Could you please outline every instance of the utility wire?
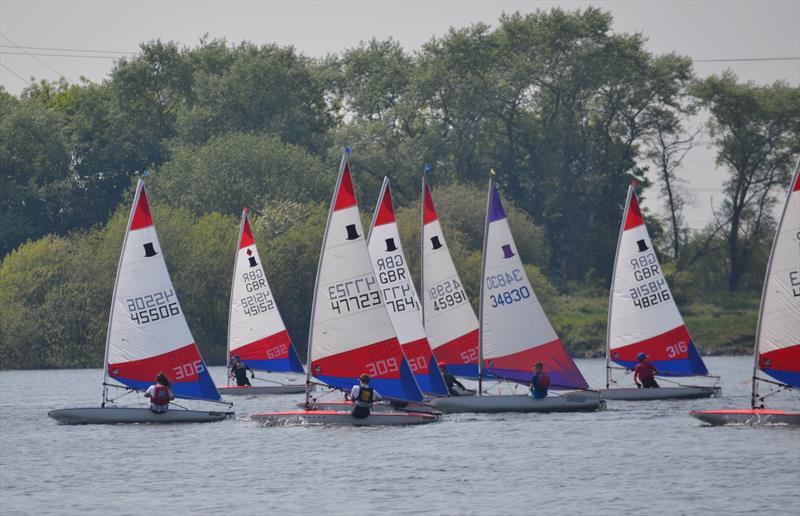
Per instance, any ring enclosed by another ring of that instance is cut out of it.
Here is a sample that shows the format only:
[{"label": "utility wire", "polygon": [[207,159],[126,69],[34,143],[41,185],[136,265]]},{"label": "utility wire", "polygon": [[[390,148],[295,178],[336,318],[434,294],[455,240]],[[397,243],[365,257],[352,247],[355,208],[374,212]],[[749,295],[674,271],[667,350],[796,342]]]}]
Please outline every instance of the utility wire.
[{"label": "utility wire", "polygon": [[743,62],[766,61],[800,61],[800,57],[758,57],[756,58],[737,58],[715,59],[694,59],[693,61],[698,63],[705,62]]},{"label": "utility wire", "polygon": [[7,70],[8,71],[16,77],[27,84],[29,85],[33,84],[29,80],[25,79],[18,74],[13,70],[1,62],[0,61],[0,66]]},{"label": "utility wire", "polygon": [[[52,53],[30,52],[25,51],[21,52],[17,52],[2,50],[0,50],[0,54],[7,55],[27,55],[32,57],[35,56],[63,57],[84,58],[107,59],[115,59],[122,56],[117,56],[111,55],[107,56],[83,54],[67,54],[57,53],[59,54]],[[42,62],[38,58],[37,61]]]},{"label": "utility wire", "polygon": [[0,48],[14,48],[32,50],[43,50],[48,51],[69,52],[94,53],[122,54],[126,54],[135,55],[139,52],[123,51],[97,50],[79,49],[66,48],[44,47],[20,46],[13,46],[0,44]]},{"label": "utility wire", "polygon": [[[7,37],[4,34],[0,33],[0,37],[7,41],[16,47],[21,49],[22,52],[28,55],[41,64],[50,70],[62,77],[66,77],[66,75],[62,73],[48,65],[44,62],[33,55],[20,48],[18,44]],[[72,81],[70,77],[71,82],[77,82],[73,80]]]}]

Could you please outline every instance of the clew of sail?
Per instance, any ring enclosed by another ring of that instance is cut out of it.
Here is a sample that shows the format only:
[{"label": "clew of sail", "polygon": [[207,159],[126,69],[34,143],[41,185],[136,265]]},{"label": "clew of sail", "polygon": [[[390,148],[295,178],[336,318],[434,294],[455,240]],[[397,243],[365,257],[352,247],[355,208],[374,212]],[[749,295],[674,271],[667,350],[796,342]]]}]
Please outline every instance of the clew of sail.
[{"label": "clew of sail", "polygon": [[520,382],[527,382],[531,380],[533,364],[541,361],[555,388],[567,388],[588,389],[588,384],[558,337],[543,310],[531,285],[518,252],[494,181],[490,181],[483,254],[481,308],[481,338],[482,374]]},{"label": "clew of sail", "polygon": [[446,363],[448,372],[455,375],[471,377],[478,377],[478,341],[479,327],[478,320],[466,294],[446,243],[431,194],[424,177],[423,179],[422,193],[423,197],[422,216],[423,220],[421,253],[422,269],[421,287],[424,328],[437,359]]},{"label": "clew of sail", "polygon": [[237,356],[250,367],[258,370],[302,373],[303,369],[270,289],[254,239],[248,217],[248,211],[245,207],[242,214],[238,245],[232,283],[229,313],[228,338],[228,357]]},{"label": "clew of sail", "polygon": [[628,191],[615,261],[609,310],[609,320],[607,340],[609,359],[627,368],[634,368],[639,353],[644,353],[661,374],[678,375],[705,375],[709,373],[698,352],[672,296],[649,236],[633,185]]},{"label": "clew of sail", "polygon": [[365,372],[371,376],[370,384],[386,397],[416,401],[421,401],[423,397],[401,348],[381,297],[378,284],[365,240],[352,181],[347,152],[342,160],[323,241],[312,310],[309,341],[310,374],[333,387],[348,389],[356,383],[359,375]]},{"label": "clew of sail", "polygon": [[171,379],[174,396],[218,400],[220,396],[190,331],[167,269],[153,222],[143,181],[139,180],[137,187],[117,273],[108,331],[105,366],[106,374],[122,384],[142,390],[152,384],[157,373],[162,371]]},{"label": "clew of sail", "polygon": [[422,323],[419,301],[402,246],[398,227],[396,222],[389,179],[385,177],[368,238],[368,246],[381,294],[399,342],[418,384],[423,392],[447,396],[448,391],[434,357]]},{"label": "clew of sail", "polygon": [[757,367],[774,378],[791,386],[800,388],[800,162],[797,163],[779,226],[777,230],[763,288],[762,299],[756,342]]}]

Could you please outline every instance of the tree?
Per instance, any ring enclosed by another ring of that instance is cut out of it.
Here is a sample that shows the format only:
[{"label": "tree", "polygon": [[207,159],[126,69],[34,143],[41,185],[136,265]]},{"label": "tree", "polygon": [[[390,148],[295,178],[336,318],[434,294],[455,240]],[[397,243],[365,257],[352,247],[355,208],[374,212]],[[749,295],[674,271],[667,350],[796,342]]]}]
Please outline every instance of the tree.
[{"label": "tree", "polygon": [[739,289],[741,279],[754,252],[771,240],[773,223],[771,210],[776,201],[773,195],[777,186],[786,185],[790,177],[794,159],[800,151],[800,91],[780,81],[768,86],[757,86],[751,82],[740,83],[733,72],[727,71],[720,76],[712,76],[697,82],[692,89],[701,106],[710,111],[708,129],[718,149],[717,164],[726,167],[730,175],[724,186],[725,199],[721,207],[721,215],[726,227],[728,279],[728,289],[733,292]]}]

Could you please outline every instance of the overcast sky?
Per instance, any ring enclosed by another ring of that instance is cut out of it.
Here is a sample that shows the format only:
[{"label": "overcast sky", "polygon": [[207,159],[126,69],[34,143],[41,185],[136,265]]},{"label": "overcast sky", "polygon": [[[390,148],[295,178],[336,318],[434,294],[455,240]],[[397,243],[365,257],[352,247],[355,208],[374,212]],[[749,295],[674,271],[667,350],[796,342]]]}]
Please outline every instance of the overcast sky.
[{"label": "overcast sky", "polygon": [[[743,79],[765,84],[781,79],[800,87],[800,60],[745,61],[749,59],[800,58],[800,0],[724,1],[420,1],[147,1],[66,1],[0,0],[0,84],[8,91],[18,95],[31,77],[54,80],[62,76],[73,82],[84,76],[93,81],[102,81],[110,71],[114,58],[137,50],[140,42],[158,38],[194,46],[203,34],[237,43],[244,41],[290,45],[310,56],[321,56],[355,46],[364,39],[394,37],[406,50],[415,50],[432,37],[445,35],[449,27],[462,27],[479,21],[495,25],[502,12],[526,12],[558,6],[570,10],[592,5],[612,12],[615,32],[641,32],[647,37],[649,50],[655,53],[675,52],[695,59],[695,72],[701,77],[731,68]],[[700,227],[709,220],[711,198],[718,204],[724,171],[715,169],[713,149],[697,148],[688,155],[681,175],[686,178],[696,200],[686,213],[691,227]],[[658,200],[653,194],[646,204],[659,212]],[[705,60],[729,60],[721,62],[701,62]]]}]

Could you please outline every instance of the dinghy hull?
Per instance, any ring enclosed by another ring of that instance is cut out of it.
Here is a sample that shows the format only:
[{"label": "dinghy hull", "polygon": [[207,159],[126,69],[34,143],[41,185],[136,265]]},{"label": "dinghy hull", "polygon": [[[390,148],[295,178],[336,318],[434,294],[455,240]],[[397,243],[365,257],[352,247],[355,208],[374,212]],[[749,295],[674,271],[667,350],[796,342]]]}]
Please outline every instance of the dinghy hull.
[{"label": "dinghy hull", "polygon": [[155,413],[146,408],[120,407],[93,407],[89,408],[72,408],[55,410],[48,412],[48,416],[55,420],[60,424],[116,424],[149,423],[159,424],[174,423],[200,423],[220,421],[234,417],[234,412],[203,411],[174,409],[163,413]]},{"label": "dinghy hull", "polygon": [[723,425],[767,425],[771,424],[800,425],[800,412],[788,412],[780,410],[764,409],[722,409],[716,410],[690,411],[690,415],[707,424],[712,426]]},{"label": "dinghy hull", "polygon": [[248,395],[268,395],[295,394],[304,393],[306,388],[305,385],[276,385],[272,386],[257,386],[249,387],[245,386],[239,387],[240,386],[217,387],[217,389],[221,395],[229,396]]},{"label": "dinghy hull", "polygon": [[560,396],[551,396],[541,399],[535,399],[527,395],[489,395],[466,397],[455,397],[436,399],[431,402],[437,409],[446,414],[453,413],[491,413],[514,412],[524,413],[539,412],[569,412],[594,411],[601,408],[602,403],[597,393],[590,392],[571,393]]},{"label": "dinghy hull", "polygon": [[626,388],[604,389],[599,390],[602,399],[607,400],[636,401],[660,400],[669,399],[692,399],[718,397],[721,395],[721,388],[716,386],[712,387],[698,386],[683,386],[685,387],[641,388]]},{"label": "dinghy hull", "polygon": [[374,412],[368,417],[364,419],[354,418],[349,412],[328,410],[299,410],[292,411],[251,414],[250,419],[266,426],[281,425],[327,425],[350,426],[394,426],[428,424],[438,421],[438,415],[409,412]]},{"label": "dinghy hull", "polygon": [[[374,403],[372,409],[372,413],[379,412],[383,413],[388,412],[408,412],[425,413],[430,414],[436,411],[435,407],[431,404],[416,402],[409,402],[404,406],[381,403]],[[310,410],[344,411],[349,412],[352,408],[352,403],[349,401],[312,401],[309,405]],[[299,402],[295,405],[302,408],[307,405],[303,402]]]}]

